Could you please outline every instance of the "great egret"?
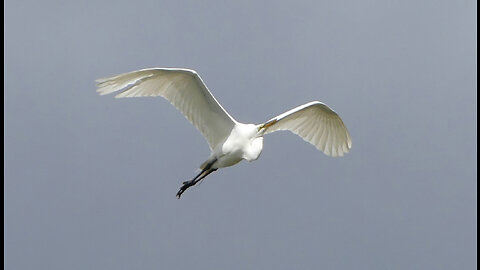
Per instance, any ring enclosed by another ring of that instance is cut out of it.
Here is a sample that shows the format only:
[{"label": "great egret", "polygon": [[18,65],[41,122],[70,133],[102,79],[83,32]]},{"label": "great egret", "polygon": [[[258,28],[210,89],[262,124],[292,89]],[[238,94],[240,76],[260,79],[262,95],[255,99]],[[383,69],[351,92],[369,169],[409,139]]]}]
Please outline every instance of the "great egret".
[{"label": "great egret", "polygon": [[310,102],[292,109],[261,124],[246,124],[238,122],[221,106],[210,92],[200,77],[194,70],[179,68],[150,68],[131,72],[96,80],[99,94],[104,95],[115,92],[119,92],[115,97],[161,96],[170,102],[200,131],[207,141],[211,150],[211,156],[200,166],[201,172],[191,180],[184,182],[177,194],[178,199],[186,189],[194,185],[211,173],[220,168],[228,167],[236,164],[242,160],[253,161],[258,158],[263,148],[263,135],[280,130],[288,130],[296,134],[329,156],[342,156],[350,150],[352,144],[350,136],[346,127],[338,114],[322,102],[316,101]]}]

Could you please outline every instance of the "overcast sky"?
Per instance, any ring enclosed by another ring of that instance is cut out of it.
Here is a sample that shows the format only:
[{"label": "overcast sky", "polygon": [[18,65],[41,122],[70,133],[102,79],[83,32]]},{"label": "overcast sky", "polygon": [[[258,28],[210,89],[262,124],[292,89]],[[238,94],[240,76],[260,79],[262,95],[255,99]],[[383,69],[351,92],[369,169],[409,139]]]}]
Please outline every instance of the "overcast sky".
[{"label": "overcast sky", "polygon": [[[61,1],[5,0],[4,69],[5,124],[4,241],[5,269],[345,269],[476,269],[477,261],[477,100],[477,1],[234,1]],[[261,159],[217,171],[177,200],[175,195],[182,182],[193,177],[198,166],[209,156],[209,148],[200,134],[177,110],[162,98],[117,99],[96,95],[94,79],[149,67],[183,67],[197,70],[217,99],[240,122],[259,123],[296,106],[317,99],[337,110],[351,133],[354,148],[344,158],[329,158],[290,132],[279,132],[266,136]]]}]

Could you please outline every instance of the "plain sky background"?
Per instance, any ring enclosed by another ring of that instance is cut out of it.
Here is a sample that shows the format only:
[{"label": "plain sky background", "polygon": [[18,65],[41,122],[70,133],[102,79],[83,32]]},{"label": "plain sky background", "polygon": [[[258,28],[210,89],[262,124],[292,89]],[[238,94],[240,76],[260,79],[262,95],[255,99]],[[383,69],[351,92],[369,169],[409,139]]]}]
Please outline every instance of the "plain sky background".
[{"label": "plain sky background", "polygon": [[[5,269],[405,269],[477,269],[477,249],[477,25],[477,1],[187,1],[59,1],[7,0],[4,4],[4,72],[5,122],[4,241]],[[193,177],[198,166],[209,156],[208,146],[197,130],[163,98],[116,99],[97,95],[94,79],[149,67],[183,67],[197,70],[218,100],[238,121],[259,123],[307,101],[321,100],[336,110],[347,124],[353,140],[352,152],[341,158],[329,158],[288,131],[267,135],[261,158],[253,163],[244,162],[212,174],[199,186],[188,190],[179,201],[174,197],[182,182]]]}]

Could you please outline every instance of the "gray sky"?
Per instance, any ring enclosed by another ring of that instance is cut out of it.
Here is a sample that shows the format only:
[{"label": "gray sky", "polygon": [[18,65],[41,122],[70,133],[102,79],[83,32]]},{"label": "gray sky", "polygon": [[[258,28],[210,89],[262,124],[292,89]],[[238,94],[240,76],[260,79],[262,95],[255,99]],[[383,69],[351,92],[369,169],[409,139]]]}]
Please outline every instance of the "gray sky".
[{"label": "gray sky", "polygon": [[[235,1],[97,1],[5,1],[4,81],[5,113],[4,252],[6,269],[377,269],[475,269],[477,264],[477,165],[477,52],[476,1]],[[199,132],[185,120],[181,114],[161,98],[116,99],[95,94],[95,78],[149,67],[185,67],[197,70],[218,100],[238,121],[258,123],[310,100],[324,101],[341,115],[353,138],[352,152],[342,158],[329,158],[289,132],[267,135],[262,156],[254,163],[243,162],[210,175],[200,186],[188,190],[179,201],[174,197],[182,182],[191,178],[210,152]]]}]

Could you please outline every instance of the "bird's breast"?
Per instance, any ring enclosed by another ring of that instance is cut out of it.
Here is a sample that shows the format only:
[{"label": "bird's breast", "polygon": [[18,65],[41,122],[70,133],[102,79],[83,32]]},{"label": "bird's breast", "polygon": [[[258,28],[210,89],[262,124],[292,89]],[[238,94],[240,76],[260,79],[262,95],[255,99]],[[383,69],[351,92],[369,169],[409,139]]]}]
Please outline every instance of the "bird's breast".
[{"label": "bird's breast", "polygon": [[263,148],[263,137],[257,137],[257,129],[255,125],[249,124],[251,125],[240,124],[234,128],[229,136],[222,145],[221,150],[216,153],[218,161],[216,162],[217,166],[222,167],[226,167],[231,166],[239,162],[243,159],[250,161],[256,160],[259,156]]},{"label": "bird's breast", "polygon": [[263,137],[258,137],[251,140],[249,145],[248,146],[244,151],[243,158],[246,160],[250,162],[258,159],[263,149]]}]

